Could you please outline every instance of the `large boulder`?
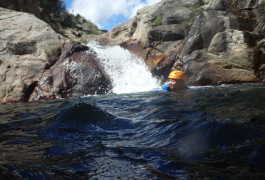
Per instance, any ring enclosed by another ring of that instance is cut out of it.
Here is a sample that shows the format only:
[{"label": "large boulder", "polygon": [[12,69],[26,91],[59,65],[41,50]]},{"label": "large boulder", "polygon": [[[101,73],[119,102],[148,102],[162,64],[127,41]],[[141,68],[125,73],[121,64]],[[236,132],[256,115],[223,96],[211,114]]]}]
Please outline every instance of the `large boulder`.
[{"label": "large boulder", "polygon": [[51,60],[55,60],[60,53],[65,41],[59,34],[55,33],[53,29],[49,25],[35,17],[34,15],[10,10],[2,8],[0,8],[0,81],[1,85],[0,90],[0,102],[7,102],[26,101],[28,97],[27,96],[38,81],[45,69],[55,63]]},{"label": "large boulder", "polygon": [[40,79],[38,84],[35,88],[28,101],[34,101],[42,99],[50,99],[61,98],[78,97],[90,94],[103,94],[108,92],[112,88],[110,79],[98,62],[94,52],[90,50],[88,55],[85,51],[89,50],[89,47],[76,42],[72,42],[67,44],[64,48],[62,53],[58,61],[49,69],[45,71]]},{"label": "large boulder", "polygon": [[[103,68],[99,66],[94,55],[87,56],[85,52],[89,48],[78,43],[69,43],[69,41],[57,33],[46,23],[31,14],[0,8],[0,81],[1,85],[0,90],[0,103],[13,102],[43,99],[49,99],[59,97],[75,97],[89,94],[102,93],[107,91],[110,86],[109,78],[105,74]],[[49,81],[45,83],[46,79],[53,80],[53,82]]]}]

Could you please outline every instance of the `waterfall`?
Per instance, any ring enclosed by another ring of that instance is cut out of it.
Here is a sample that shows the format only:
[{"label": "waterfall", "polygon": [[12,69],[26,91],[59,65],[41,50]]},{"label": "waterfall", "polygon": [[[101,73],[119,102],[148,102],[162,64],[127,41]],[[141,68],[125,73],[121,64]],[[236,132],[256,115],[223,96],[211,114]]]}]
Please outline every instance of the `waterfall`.
[{"label": "waterfall", "polygon": [[119,46],[114,46],[108,47],[99,45],[94,42],[90,42],[86,44],[96,52],[100,62],[104,67],[106,72],[111,78],[113,86],[113,93],[119,94],[128,93],[133,93],[138,92],[149,91],[160,87],[159,82],[156,78],[153,77],[151,73],[147,68],[143,60],[130,53],[129,51]]}]

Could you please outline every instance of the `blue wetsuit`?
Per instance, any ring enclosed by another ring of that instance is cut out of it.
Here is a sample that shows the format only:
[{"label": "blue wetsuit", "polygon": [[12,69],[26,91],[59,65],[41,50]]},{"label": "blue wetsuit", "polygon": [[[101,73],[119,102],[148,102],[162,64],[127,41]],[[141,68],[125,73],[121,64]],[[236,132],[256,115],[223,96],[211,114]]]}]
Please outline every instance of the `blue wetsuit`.
[{"label": "blue wetsuit", "polygon": [[[174,91],[179,90],[186,90],[189,88],[184,84],[182,84]],[[169,86],[169,84],[165,85],[160,89],[168,91],[172,91]]]},{"label": "blue wetsuit", "polygon": [[168,85],[164,85],[162,88],[162,90],[171,91],[170,87],[169,89],[169,83]]}]

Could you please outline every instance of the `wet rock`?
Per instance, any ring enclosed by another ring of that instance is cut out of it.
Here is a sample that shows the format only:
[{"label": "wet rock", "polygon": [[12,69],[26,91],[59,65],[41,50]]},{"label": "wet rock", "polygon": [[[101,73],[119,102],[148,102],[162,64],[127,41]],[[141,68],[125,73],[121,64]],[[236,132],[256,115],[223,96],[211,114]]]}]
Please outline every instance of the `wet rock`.
[{"label": "wet rock", "polygon": [[83,96],[87,94],[104,93],[108,91],[111,87],[109,78],[105,73],[103,69],[98,63],[96,58],[93,53],[88,56],[85,52],[89,48],[78,43],[66,43],[70,41],[58,34],[47,24],[33,15],[1,8],[0,9],[0,81],[1,85],[0,90],[0,102],[2,103],[44,99],[71,97]]},{"label": "wet rock", "polygon": [[[183,41],[175,41],[173,42],[167,42],[159,44],[156,48],[157,49],[150,49],[150,51],[149,55],[146,59],[149,68],[154,76],[155,76],[162,81],[160,82],[163,83],[168,80],[167,79],[169,72],[170,74],[171,69],[174,64],[179,67],[182,67],[182,63],[179,58],[179,53],[181,50],[183,46]],[[179,69],[181,68],[176,68]]]},{"label": "wet rock", "polygon": [[73,97],[78,97],[90,94],[103,94],[108,92],[112,88],[110,79],[105,72],[98,62],[94,52],[90,51],[89,55],[84,51],[89,50],[89,47],[76,42],[72,42],[67,44],[64,48],[62,53],[58,61],[49,69],[44,72],[38,84],[35,88],[28,101],[34,101],[42,99],[68,98]]}]

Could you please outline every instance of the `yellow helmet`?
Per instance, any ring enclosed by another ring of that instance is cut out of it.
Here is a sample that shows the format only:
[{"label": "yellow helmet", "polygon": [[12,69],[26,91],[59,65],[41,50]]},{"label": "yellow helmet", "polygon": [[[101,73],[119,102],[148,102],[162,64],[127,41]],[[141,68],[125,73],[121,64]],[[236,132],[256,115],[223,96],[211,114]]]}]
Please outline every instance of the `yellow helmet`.
[{"label": "yellow helmet", "polygon": [[171,79],[183,79],[184,73],[182,71],[176,70],[174,71],[173,71],[169,74],[168,78]]}]

